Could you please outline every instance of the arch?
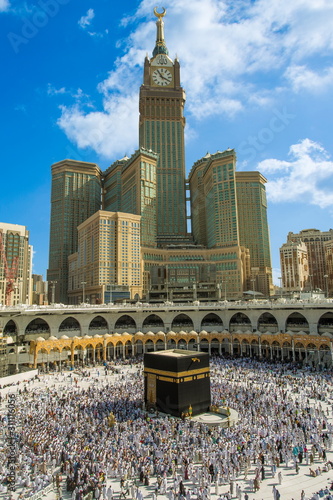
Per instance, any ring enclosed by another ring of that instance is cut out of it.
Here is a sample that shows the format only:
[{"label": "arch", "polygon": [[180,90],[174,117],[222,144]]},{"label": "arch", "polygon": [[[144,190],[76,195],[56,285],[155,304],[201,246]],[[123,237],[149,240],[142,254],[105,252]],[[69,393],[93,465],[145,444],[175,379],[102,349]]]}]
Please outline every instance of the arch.
[{"label": "arch", "polygon": [[92,333],[96,331],[102,332],[100,331],[107,331],[108,333],[109,327],[108,329],[108,324],[106,320],[103,316],[98,315],[92,319],[89,325],[89,333]]},{"label": "arch", "polygon": [[194,325],[192,320],[188,315],[181,313],[176,316],[173,320],[171,325],[171,329],[174,331],[178,331],[186,329],[190,330],[194,329]]},{"label": "arch", "polygon": [[239,330],[239,331],[244,332],[248,330],[252,330],[251,326],[251,322],[248,316],[245,314],[241,312],[236,312],[231,318],[229,324],[229,331],[231,332],[235,332]]},{"label": "arch", "polygon": [[271,354],[271,347],[268,341],[267,340],[263,340],[261,344],[261,348],[262,356],[265,358],[270,358]]},{"label": "arch", "polygon": [[97,362],[101,362],[103,359],[103,344],[101,343],[97,343],[95,346],[95,359]]},{"label": "arch", "polygon": [[80,345],[76,345],[74,349],[74,366],[83,366],[84,364],[85,351],[83,347]]},{"label": "arch", "polygon": [[138,355],[142,355],[143,353],[143,343],[141,339],[137,340],[136,340],[134,344],[136,354]]},{"label": "arch", "polygon": [[191,350],[197,350],[198,347],[195,339],[193,338],[191,338],[188,343],[188,349]]},{"label": "arch", "polygon": [[142,324],[142,328],[144,331],[147,330],[160,331],[158,330],[164,329],[164,323],[162,319],[158,315],[154,314],[149,314],[144,320]]},{"label": "arch", "polygon": [[81,332],[81,328],[79,323],[78,320],[70,316],[70,317],[65,318],[60,325],[58,330],[59,334],[61,332],[67,331],[66,332],[74,331],[77,332],[77,331]]},{"label": "arch", "polygon": [[6,324],[4,328],[3,333],[6,337],[7,336],[17,335],[18,329],[17,331],[17,326],[14,320],[9,320]]},{"label": "arch", "polygon": [[186,350],[188,347],[186,340],[184,338],[180,338],[178,342],[177,347],[178,349],[182,349]]},{"label": "arch", "polygon": [[292,312],[288,317],[286,321],[286,331],[296,332],[300,332],[302,331],[305,333],[309,333],[309,325],[304,315],[298,312]]},{"label": "arch", "polygon": [[123,315],[119,318],[118,318],[115,324],[115,330],[132,330],[130,329],[136,330],[136,323],[134,319],[131,316],[127,315]]},{"label": "arch", "polygon": [[[70,364],[71,358],[71,349],[69,345],[65,345],[61,350],[61,363],[63,363],[63,365],[67,366]],[[66,354],[66,356],[64,356],[64,351]]]},{"label": "arch", "polygon": [[169,337],[167,341],[167,349],[174,349],[178,346],[176,346],[176,342],[174,338]]},{"label": "arch", "polygon": [[234,338],[233,341],[233,353],[239,356],[241,353],[241,346],[240,342],[238,338]]},{"label": "arch", "polygon": [[165,348],[165,344],[163,340],[162,339],[158,339],[156,342],[156,350],[164,350]]},{"label": "arch", "polygon": [[40,334],[41,334],[45,335],[50,334],[50,328],[48,324],[44,319],[38,317],[29,322],[25,329],[25,335]]},{"label": "arch", "polygon": [[257,330],[263,333],[265,332],[276,333],[278,332],[278,323],[276,319],[272,314],[268,312],[263,312],[258,319],[257,326]]},{"label": "arch", "polygon": [[147,339],[145,343],[145,352],[150,352],[154,351],[154,341],[153,343],[152,339]]},{"label": "arch", "polygon": [[210,313],[205,315],[201,322],[201,326],[200,328],[201,330],[206,329],[204,330],[210,331],[213,329],[223,329],[223,324],[222,320],[217,314],[213,313]]},{"label": "arch", "polygon": [[122,358],[123,356],[123,342],[122,344],[121,340],[117,340],[119,341],[115,344],[115,357],[118,358]]},{"label": "arch", "polygon": [[[294,350],[295,361],[302,361],[307,355],[308,349],[311,344],[310,344],[305,347],[303,343],[301,342],[297,342],[295,345]],[[315,349],[315,346],[312,347]],[[310,355],[312,354],[310,353],[309,353]]]},{"label": "arch", "polygon": [[85,364],[92,364],[94,359],[94,346],[90,343],[88,343],[85,347]]},{"label": "arch", "polygon": [[317,326],[317,333],[322,334],[326,332],[332,334],[333,332],[333,312],[325,312],[319,319]]},{"label": "arch", "polygon": [[214,337],[213,339],[212,337],[210,344],[211,348],[211,352],[216,354],[219,353],[220,349],[220,343],[218,339],[219,338]]},{"label": "arch", "polygon": [[200,351],[207,352],[209,352],[209,342],[207,338],[200,338]]},{"label": "arch", "polygon": [[127,340],[125,344],[125,357],[128,358],[133,356],[133,346],[131,340]]}]

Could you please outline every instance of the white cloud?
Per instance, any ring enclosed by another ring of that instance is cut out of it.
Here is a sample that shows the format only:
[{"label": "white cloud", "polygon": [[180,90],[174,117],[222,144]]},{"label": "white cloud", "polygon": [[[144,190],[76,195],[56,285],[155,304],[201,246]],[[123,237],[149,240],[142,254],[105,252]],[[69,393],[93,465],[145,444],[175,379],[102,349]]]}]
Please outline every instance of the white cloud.
[{"label": "white cloud", "polygon": [[87,12],[86,15],[81,17],[78,22],[79,26],[84,29],[88,26],[90,25],[92,20],[95,16],[94,10],[90,8]]},{"label": "white cloud", "polygon": [[295,65],[288,68],[285,74],[286,78],[291,82],[293,89],[297,92],[304,89],[311,91],[321,91],[332,86],[333,82],[333,66],[326,68],[319,73],[309,69],[304,65],[301,66]]},{"label": "white cloud", "polygon": [[107,158],[113,158],[117,156],[131,155],[134,150],[138,147],[137,126],[137,120],[134,122],[132,118],[137,114],[137,94],[135,93],[132,98],[128,97],[116,96],[109,100],[105,104],[105,112],[100,112],[96,111],[85,113],[76,105],[71,108],[62,108],[62,113],[61,117],[58,121],[59,126],[64,130],[68,138],[77,144],[79,148],[92,148],[100,154]]},{"label": "white cloud", "polygon": [[[181,81],[187,93],[187,118],[200,120],[223,114],[231,117],[250,108],[273,106],[277,98],[281,99],[281,93],[288,91],[318,91],[333,81],[333,33],[332,28],[333,4],[331,0],[241,0],[234,2],[230,0],[192,0],[189,8],[189,0],[169,0],[165,24],[165,37],[171,58],[179,55],[181,66]],[[128,106],[132,107],[134,92],[138,103],[138,89],[142,81],[143,60],[147,51],[151,54],[155,43],[156,28],[150,0],[142,0],[134,16],[125,18],[119,23],[128,28],[133,25],[133,32],[119,43],[124,55],[115,62],[113,70],[105,81],[101,82],[98,88],[104,98],[104,108],[99,111],[99,118],[102,122],[116,120],[118,124],[127,119],[128,130],[134,130],[138,117],[138,104],[133,115],[110,115],[110,109],[118,98],[117,93],[121,93],[123,104],[128,101]],[[76,136],[80,136],[80,122],[82,122],[82,133],[86,135],[89,113],[75,106],[62,109],[68,119],[73,112],[76,120]],[[96,150],[97,153],[108,150],[112,153],[111,141],[116,144],[125,140],[115,129],[113,139],[106,138],[107,144]],[[83,28],[89,24],[94,14],[93,10],[89,9],[86,16],[81,17]],[[135,142],[125,130],[129,145]],[[58,124],[64,124],[64,120],[60,119]],[[92,140],[91,148],[97,144]],[[94,114],[94,123],[98,117]],[[91,31],[92,36],[98,35]]]},{"label": "white cloud", "polygon": [[10,6],[9,0],[0,0],[0,12],[4,12],[9,10]]},{"label": "white cloud", "polygon": [[66,91],[65,87],[60,88],[58,89],[51,84],[49,83],[47,87],[47,94],[50,95],[54,95],[65,94],[66,92]]},{"label": "white cloud", "polygon": [[306,202],[317,206],[321,208],[328,208],[333,210],[333,193],[330,187],[333,181],[333,162],[324,148],[319,144],[309,139],[305,139],[290,147],[288,156],[291,157],[289,161],[274,159],[266,159],[258,164],[257,169],[268,177],[267,192],[270,201],[275,203],[290,202]]}]

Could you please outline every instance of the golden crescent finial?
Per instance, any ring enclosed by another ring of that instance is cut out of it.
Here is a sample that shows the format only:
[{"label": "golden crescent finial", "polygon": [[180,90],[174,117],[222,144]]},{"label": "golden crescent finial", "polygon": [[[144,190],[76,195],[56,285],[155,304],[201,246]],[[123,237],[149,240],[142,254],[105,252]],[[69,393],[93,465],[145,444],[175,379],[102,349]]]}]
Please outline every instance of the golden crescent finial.
[{"label": "golden crescent finial", "polygon": [[154,13],[157,18],[158,16],[159,21],[162,17],[164,17],[166,13],[166,10],[163,6],[163,11],[162,13],[158,13],[157,11],[157,7],[154,8]]}]

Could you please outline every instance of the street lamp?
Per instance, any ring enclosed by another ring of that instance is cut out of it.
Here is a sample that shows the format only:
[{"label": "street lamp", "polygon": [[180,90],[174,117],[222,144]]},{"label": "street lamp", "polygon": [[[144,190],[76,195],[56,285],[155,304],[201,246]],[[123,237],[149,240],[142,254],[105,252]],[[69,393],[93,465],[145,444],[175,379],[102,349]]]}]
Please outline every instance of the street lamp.
[{"label": "street lamp", "polygon": [[280,282],[280,296],[282,299],[282,277],[278,277],[278,278]]},{"label": "street lamp", "polygon": [[254,278],[253,277],[250,281],[252,282],[253,293],[254,301],[255,299],[256,292],[255,289],[255,283],[256,279]]},{"label": "street lamp", "polygon": [[222,283],[224,283],[224,302],[226,302],[227,286],[227,278],[223,278],[225,279],[222,279]]},{"label": "street lamp", "polygon": [[313,275],[309,274],[308,276],[310,279],[310,300],[312,297],[312,279]]},{"label": "street lamp", "polygon": [[50,291],[52,292],[51,299],[51,303],[54,304],[55,302],[55,286],[57,283],[57,282],[55,279],[54,281],[50,281],[51,287],[52,290]]},{"label": "street lamp", "polygon": [[328,298],[328,275],[326,274],[322,277],[324,277],[325,281],[326,294],[326,298]]},{"label": "street lamp", "polygon": [[81,283],[82,287],[82,301],[84,304],[85,300],[85,286],[87,283],[86,281],[82,281]]}]

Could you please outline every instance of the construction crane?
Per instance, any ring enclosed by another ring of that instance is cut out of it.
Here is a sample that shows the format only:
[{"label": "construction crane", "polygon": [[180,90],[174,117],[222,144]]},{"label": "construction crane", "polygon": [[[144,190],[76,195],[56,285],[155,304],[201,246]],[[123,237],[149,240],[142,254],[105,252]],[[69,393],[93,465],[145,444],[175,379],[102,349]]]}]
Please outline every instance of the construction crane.
[{"label": "construction crane", "polygon": [[0,233],[0,250],[1,258],[3,262],[4,272],[4,277],[6,282],[5,293],[5,305],[10,307],[11,303],[11,295],[14,289],[14,283],[17,277],[19,256],[13,257],[11,267],[8,266],[8,264],[2,237],[2,233]]}]

